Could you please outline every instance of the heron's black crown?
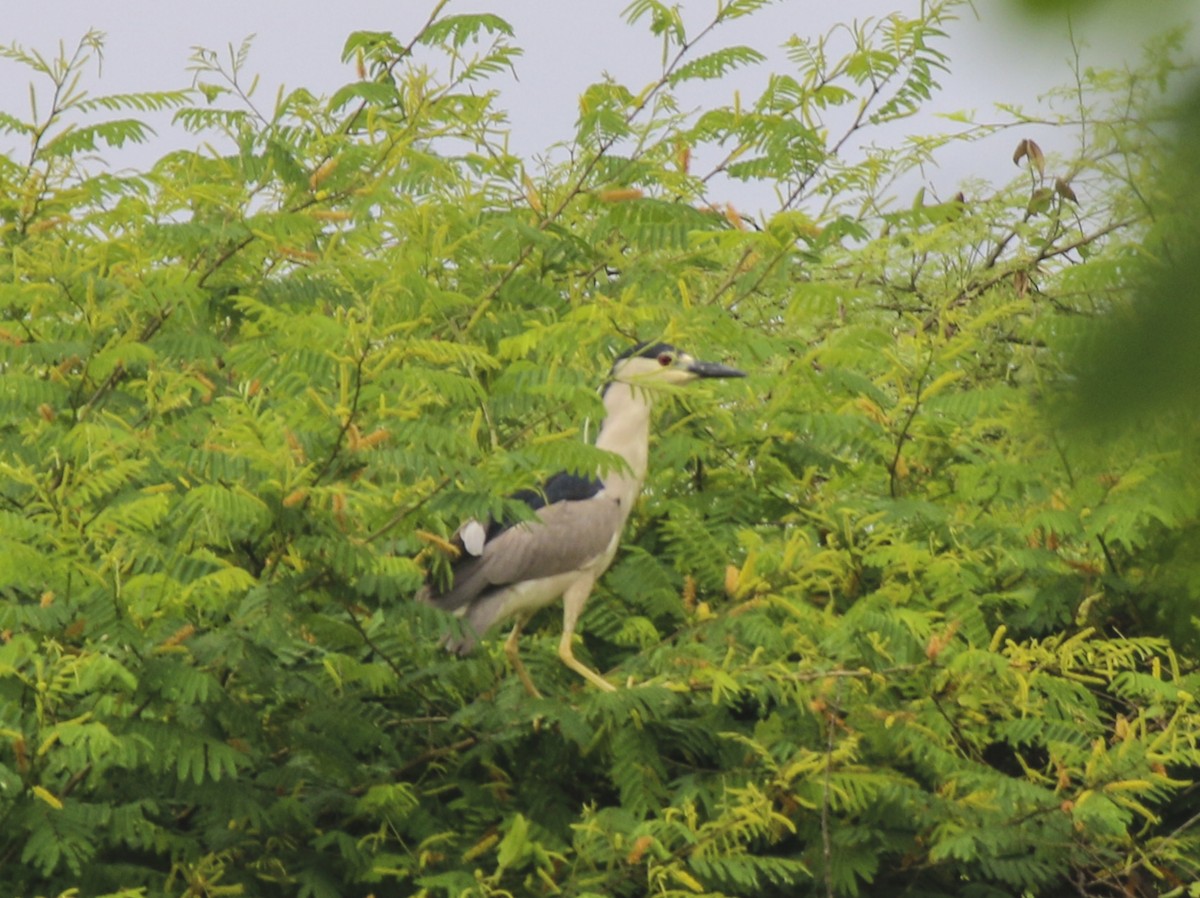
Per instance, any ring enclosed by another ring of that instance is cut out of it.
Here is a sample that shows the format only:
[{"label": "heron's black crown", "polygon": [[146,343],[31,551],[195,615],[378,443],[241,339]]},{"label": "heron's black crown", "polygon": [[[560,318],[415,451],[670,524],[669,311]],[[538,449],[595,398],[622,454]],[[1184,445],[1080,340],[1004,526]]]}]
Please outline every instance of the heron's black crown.
[{"label": "heron's black crown", "polygon": [[613,364],[614,369],[623,361],[634,357],[655,358],[664,354],[675,355],[679,352],[675,346],[662,342],[655,342],[643,341],[631,347],[616,357]]}]

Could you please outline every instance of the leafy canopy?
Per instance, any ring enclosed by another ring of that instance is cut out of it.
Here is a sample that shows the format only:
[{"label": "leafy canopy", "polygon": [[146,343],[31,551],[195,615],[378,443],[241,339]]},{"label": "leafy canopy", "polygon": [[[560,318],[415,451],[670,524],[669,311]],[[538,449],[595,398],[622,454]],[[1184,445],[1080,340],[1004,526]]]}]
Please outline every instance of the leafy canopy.
[{"label": "leafy canopy", "polygon": [[[700,29],[658,0],[637,0],[624,15],[662,41],[662,73],[648,86],[601,81],[581,91],[576,129],[540,168],[510,153],[495,83],[518,59],[511,27],[496,15],[447,15],[442,1],[414,35],[355,32],[345,44],[357,78],[327,98],[297,88],[267,107],[253,96],[247,53],[197,53],[194,89],[94,98],[83,85],[98,37],[59,59],[10,46],[0,53],[28,68],[40,101],[32,115],[0,114],[0,128],[24,149],[0,158],[0,878],[14,895],[860,895],[1195,894],[1200,873],[1193,779],[1200,764],[1196,619],[1200,582],[1195,416],[1103,442],[1057,426],[1046,401],[1064,393],[1081,331],[1129,305],[1129,286],[1170,237],[1154,224],[1166,189],[1157,178],[1159,91],[1177,72],[1178,35],[1149,50],[1143,71],[1083,71],[1060,99],[1063,141],[1043,149],[1012,120],[879,145],[871,135],[923,108],[951,67],[944,32],[952,1],[785,42],[788,60],[757,97],[718,99],[724,74],[762,61],[762,49],[722,43],[728,22],[755,14],[762,0],[724,0]],[[582,440],[609,352],[638,337],[669,340],[753,371],[748,381],[662,403],[649,480],[616,563],[589,604],[579,653],[627,687],[610,696],[582,686],[554,659],[555,613],[536,619],[523,651],[546,700],[529,701],[494,645],[463,661],[437,649],[445,622],[410,598],[462,517],[503,511],[503,496],[560,467],[588,472],[611,461]],[[894,197],[944,145],[1000,134],[1015,145],[1016,179],[951,197]],[[111,172],[92,154],[149,137],[142,116],[167,110],[197,143],[136,173]],[[727,202],[740,183],[773,187],[776,206],[754,217]],[[703,107],[685,112],[676,92],[700,80],[711,87]]]}]

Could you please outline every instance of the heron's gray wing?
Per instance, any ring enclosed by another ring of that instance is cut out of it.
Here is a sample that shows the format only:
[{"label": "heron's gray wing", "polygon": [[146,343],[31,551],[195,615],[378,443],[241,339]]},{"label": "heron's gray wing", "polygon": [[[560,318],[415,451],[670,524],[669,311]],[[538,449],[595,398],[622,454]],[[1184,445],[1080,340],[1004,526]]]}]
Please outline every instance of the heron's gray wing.
[{"label": "heron's gray wing", "polygon": [[485,545],[480,557],[467,560],[455,567],[453,584],[444,593],[429,597],[433,604],[446,611],[456,611],[490,589],[578,570],[607,550],[623,523],[617,500],[600,496],[583,501],[558,502],[539,509],[532,520],[510,527]]}]

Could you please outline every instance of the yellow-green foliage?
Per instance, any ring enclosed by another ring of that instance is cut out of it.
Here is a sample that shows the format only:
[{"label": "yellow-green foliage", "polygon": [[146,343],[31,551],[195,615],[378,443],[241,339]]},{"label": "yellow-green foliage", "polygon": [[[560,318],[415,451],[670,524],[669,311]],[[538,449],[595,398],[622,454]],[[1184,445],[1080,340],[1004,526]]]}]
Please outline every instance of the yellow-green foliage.
[{"label": "yellow-green foliage", "polygon": [[[665,42],[662,77],[650,86],[603,83],[582,90],[577,130],[540,170],[505,150],[505,119],[488,84],[516,58],[509,26],[494,15],[436,16],[416,35],[353,33],[345,49],[362,76],[327,99],[297,89],[270,107],[245,102],[246,53],[229,68],[202,52],[194,91],[91,99],[80,82],[94,38],[61,63],[9,48],[46,99],[40,120],[0,115],[0,128],[24,148],[0,161],[0,873],[5,895],[518,895],[940,896],[1196,894],[1200,872],[1193,778],[1200,767],[1196,616],[1200,581],[1194,420],[1108,440],[1057,427],[1052,400],[1069,381],[1066,350],[1085,322],[1122,303],[1154,205],[1155,77],[1082,71],[1061,146],[1082,148],[1066,159],[1024,142],[1014,183],[951,199],[883,200],[951,136],[854,154],[875,128],[920,108],[948,67],[944,4],[787,46],[788,61],[759,95],[682,113],[675,89],[761,60],[758,49],[723,44],[726,22],[755,12],[757,0],[727,0],[700,41],[667,4],[637,0],[627,16]],[[578,651],[625,688],[609,695],[585,686],[555,659],[556,613],[537,617],[522,646],[545,699],[527,698],[494,644],[461,661],[436,646],[446,622],[411,599],[445,534],[556,468],[591,470],[610,460],[584,444],[580,423],[602,413],[594,391],[614,350],[636,337],[670,340],[750,370],[748,380],[661,403],[649,481],[617,561],[590,601]],[[145,172],[115,175],[87,160],[92,148],[145,139],[137,115],[171,109],[200,149],[173,152]],[[776,188],[779,203],[759,218],[725,204],[738,181]]]}]

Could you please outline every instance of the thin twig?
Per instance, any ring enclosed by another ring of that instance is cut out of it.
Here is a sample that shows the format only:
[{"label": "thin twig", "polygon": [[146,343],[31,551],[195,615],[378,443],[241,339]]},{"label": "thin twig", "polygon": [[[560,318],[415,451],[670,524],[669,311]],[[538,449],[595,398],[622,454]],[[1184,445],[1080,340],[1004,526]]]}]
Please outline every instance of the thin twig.
[{"label": "thin twig", "polygon": [[[422,26],[405,46],[386,67],[382,73],[382,77],[391,77],[396,67],[404,60],[410,57],[417,42],[427,33],[450,0],[439,0]],[[342,134],[347,134],[360,115],[365,111],[369,103],[365,99],[360,102],[358,106],[345,120],[337,131]],[[331,151],[321,158],[321,162],[327,161],[333,155]]]},{"label": "thin twig", "polygon": [[316,486],[332,467],[340,452],[346,436],[356,419],[358,412],[363,380],[363,370],[369,351],[365,349],[355,365],[354,384],[354,389],[349,410],[339,429],[337,436],[325,462],[312,478],[311,483]]},{"label": "thin twig", "polygon": [[[539,231],[544,231],[560,219],[570,204],[583,193],[589,179],[596,168],[623,135],[614,133],[600,143],[596,151],[583,167],[571,186],[553,210],[541,219],[536,226]],[[721,20],[718,16],[691,41],[684,41],[676,55],[664,69],[660,78],[643,95],[640,101],[623,117],[623,124],[628,127],[671,80],[687,53],[719,24]],[[500,292],[532,254],[534,247],[533,243],[526,243],[517,257],[497,282],[481,296],[474,312],[464,328],[464,333],[470,332],[481,319]]]},{"label": "thin twig", "polygon": [[405,674],[401,667],[385,652],[379,647],[367,632],[352,609],[347,608],[347,616],[365,644],[390,668],[399,680],[403,680]]},{"label": "thin twig", "polygon": [[[828,732],[822,794],[821,823],[822,845],[826,898],[835,898],[832,868],[832,840],[830,822],[831,798],[831,781],[836,729],[833,710],[828,710],[826,716]],[[834,698],[834,706],[840,704],[841,690],[840,680]]]},{"label": "thin twig", "polygon": [[925,366],[918,379],[911,406],[896,439],[896,448],[892,459],[888,466],[889,472],[889,491],[892,498],[898,498],[899,488],[898,471],[905,443],[914,420],[921,405],[923,389],[933,363],[934,352],[931,345]]},{"label": "thin twig", "polygon": [[465,749],[472,747],[479,742],[479,737],[470,736],[449,745],[427,750],[395,770],[393,775],[398,778],[412,769],[433,760],[447,755],[454,754]]},{"label": "thin twig", "polygon": [[[1065,254],[1094,242],[1114,231],[1134,225],[1141,221],[1141,217],[1131,217],[1113,221],[1068,243],[1057,246],[1049,244],[1042,249],[1029,261],[1022,263],[1021,268],[1026,269],[1035,267],[1042,262]],[[1012,269],[997,269],[989,277],[963,288],[960,292],[950,303],[950,307],[956,306],[987,290],[1012,275]]]},{"label": "thin twig", "polygon": [[[106,379],[95,390],[92,395],[79,409],[77,413],[77,418],[81,418],[100,402],[127,374],[127,369],[118,363]],[[173,312],[175,306],[167,306],[146,324],[135,342],[146,343],[156,334]]]}]

